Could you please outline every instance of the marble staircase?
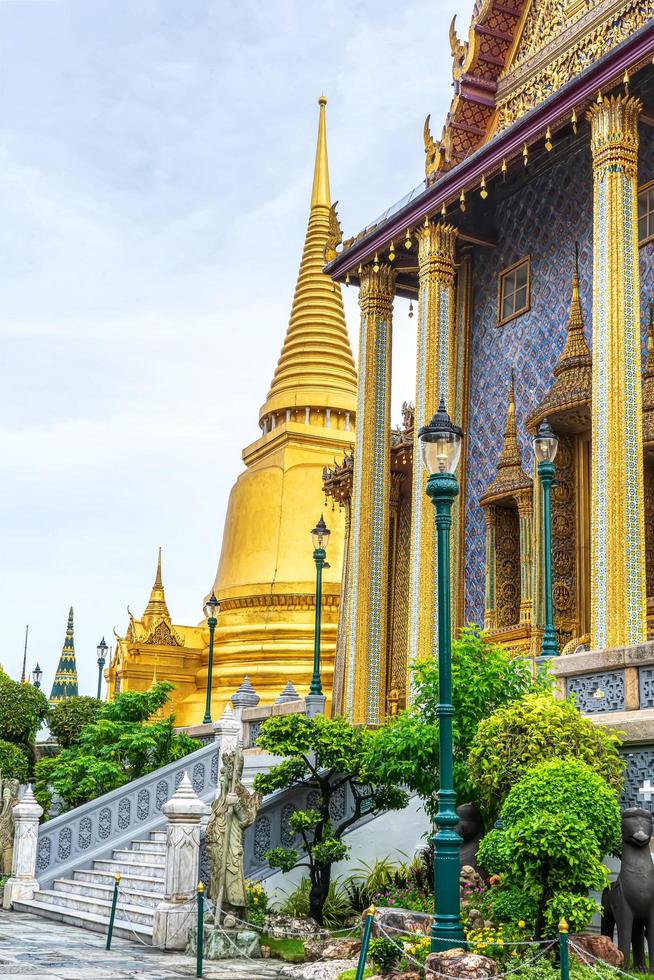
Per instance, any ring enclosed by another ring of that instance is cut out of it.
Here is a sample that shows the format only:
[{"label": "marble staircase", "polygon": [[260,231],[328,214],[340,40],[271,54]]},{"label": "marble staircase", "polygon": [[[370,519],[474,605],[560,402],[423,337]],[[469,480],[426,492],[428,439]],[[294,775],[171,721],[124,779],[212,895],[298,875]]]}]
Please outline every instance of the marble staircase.
[{"label": "marble staircase", "polygon": [[92,869],[76,869],[70,878],[55,878],[49,888],[37,891],[32,899],[14,902],[14,910],[35,914],[71,925],[106,934],[108,927],[116,872],[121,875],[114,933],[118,937],[150,945],[152,941],[154,911],[164,894],[166,831],[150,831],[149,839],[133,840],[130,847],[121,847],[113,850],[111,857],[94,860]]}]

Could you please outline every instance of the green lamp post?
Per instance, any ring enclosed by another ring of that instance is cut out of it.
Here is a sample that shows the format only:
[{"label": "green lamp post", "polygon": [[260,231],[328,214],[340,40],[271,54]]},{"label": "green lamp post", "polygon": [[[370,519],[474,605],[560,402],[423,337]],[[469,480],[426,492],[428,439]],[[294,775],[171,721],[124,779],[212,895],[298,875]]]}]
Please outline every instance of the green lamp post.
[{"label": "green lamp post", "polygon": [[105,657],[108,647],[103,636],[97,647],[98,680],[97,691],[97,699],[100,700],[101,696],[102,675],[105,662]]},{"label": "green lamp post", "polygon": [[217,623],[217,611],[219,607],[219,603],[213,590],[211,596],[204,606],[204,610],[209,630],[209,643],[208,666],[206,699],[205,712],[203,720],[203,724],[211,724],[212,673],[213,669],[214,636]]},{"label": "green lamp post", "polygon": [[544,607],[545,619],[541,653],[542,659],[558,655],[557,641],[553,623],[551,543],[551,488],[555,473],[554,461],[558,448],[558,438],[551,428],[547,419],[544,419],[539,426],[533,444],[542,492],[542,533],[544,584]]},{"label": "green lamp post", "polygon": [[37,663],[32,673],[33,679],[33,683],[35,688],[40,689],[41,685],[42,671],[37,661]]},{"label": "green lamp post", "polygon": [[326,549],[330,536],[330,532],[324,521],[323,514],[320,519],[310,533],[314,549],[313,556],[316,568],[316,587],[314,637],[314,651],[313,672],[309,691],[310,695],[323,696],[320,669],[320,643],[321,621],[322,585],[322,572],[324,567],[328,567],[326,561]]},{"label": "green lamp post", "polygon": [[455,810],[456,798],[454,789],[452,725],[453,721],[451,652],[450,591],[450,536],[452,504],[459,491],[455,473],[461,453],[463,431],[451,422],[442,397],[439,408],[429,424],[420,429],[418,435],[423,463],[429,475],[426,491],[435,507],[435,520],[437,537],[439,702],[437,709],[439,729],[440,784],[438,792],[438,810],[435,820],[437,830],[433,837],[434,849],[434,917],[431,933],[431,951],[438,952],[460,946],[465,939],[460,916],[460,848],[463,841],[454,829],[459,819]]}]

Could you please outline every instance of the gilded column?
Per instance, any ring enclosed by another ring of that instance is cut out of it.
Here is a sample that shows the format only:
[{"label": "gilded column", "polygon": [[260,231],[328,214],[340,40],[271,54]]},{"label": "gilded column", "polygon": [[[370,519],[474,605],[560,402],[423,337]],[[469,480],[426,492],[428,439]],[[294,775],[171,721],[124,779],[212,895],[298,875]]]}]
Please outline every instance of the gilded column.
[{"label": "gilded column", "polygon": [[496,556],[495,534],[496,530],[496,515],[495,506],[491,504],[485,510],[485,525],[486,529],[485,548],[485,596],[484,629],[489,630],[494,629],[496,624],[495,593],[496,569],[495,570]]},{"label": "gilded column", "polygon": [[341,597],[339,607],[332,696],[332,717],[337,717],[343,713],[343,695],[347,664],[347,627],[350,590],[351,521],[351,500],[349,496],[344,502],[345,522],[343,553],[343,567],[341,583]]},{"label": "gilded column", "polygon": [[455,249],[456,229],[446,224],[426,224],[418,232],[419,300],[413,466],[408,651],[408,668],[414,661],[434,657],[437,639],[436,598],[437,594],[436,547],[433,507],[425,492],[426,483],[417,438],[419,428],[429,422],[443,396],[450,411],[454,411],[452,362],[456,310],[455,303]]},{"label": "gilded column", "polygon": [[591,648],[607,648],[640,643],[646,639],[646,606],[642,422],[640,366],[638,234],[637,229],[637,168],[639,99],[628,97],[610,97],[589,110],[594,183],[594,238],[592,423],[591,606]]},{"label": "gilded column", "polygon": [[374,724],[383,720],[387,650],[387,584],[390,481],[390,419],[392,320],[395,272],[389,265],[381,264],[375,269],[369,266],[361,271],[359,300],[361,316],[358,368],[357,422],[352,511],[351,578],[349,606],[346,713],[356,723]]},{"label": "gilded column", "polygon": [[523,492],[516,496],[519,519],[520,551],[521,584],[520,623],[530,623],[532,618],[532,573],[533,559],[532,496],[532,492]]}]

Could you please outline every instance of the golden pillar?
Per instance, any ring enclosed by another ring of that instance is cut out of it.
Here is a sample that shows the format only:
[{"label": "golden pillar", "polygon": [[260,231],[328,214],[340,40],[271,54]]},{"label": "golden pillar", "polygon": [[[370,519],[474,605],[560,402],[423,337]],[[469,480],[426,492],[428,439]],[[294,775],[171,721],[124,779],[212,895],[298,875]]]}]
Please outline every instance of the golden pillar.
[{"label": "golden pillar", "polygon": [[495,563],[496,545],[495,541],[496,527],[496,510],[492,503],[484,510],[486,532],[485,545],[485,593],[484,630],[493,630],[496,624],[495,591],[496,574]]},{"label": "golden pillar", "polygon": [[456,228],[443,223],[423,225],[418,233],[419,299],[413,466],[408,648],[408,669],[414,661],[430,658],[434,655],[437,632],[436,602],[437,584],[435,530],[433,506],[426,494],[418,436],[419,428],[428,423],[443,396],[450,412],[454,413],[453,390],[453,351],[456,310],[455,297],[455,252]]},{"label": "golden pillar", "polygon": [[639,285],[637,215],[637,168],[639,99],[628,97],[610,97],[593,106],[589,112],[594,183],[594,245],[592,414],[591,647],[603,648],[640,643],[646,639],[646,609],[642,423],[640,370]]},{"label": "golden pillar", "polygon": [[532,543],[533,539],[532,516],[532,491],[520,491],[516,496],[519,519],[520,551],[521,583],[520,623],[531,623],[532,615],[532,575],[533,553]]},{"label": "golden pillar", "polygon": [[381,264],[363,269],[360,276],[359,300],[361,316],[358,368],[357,424],[351,525],[350,590],[348,605],[348,631],[346,713],[356,723],[376,724],[382,720],[384,711],[387,646],[387,586],[390,485],[390,411],[392,332],[392,308],[396,274],[390,266]]}]

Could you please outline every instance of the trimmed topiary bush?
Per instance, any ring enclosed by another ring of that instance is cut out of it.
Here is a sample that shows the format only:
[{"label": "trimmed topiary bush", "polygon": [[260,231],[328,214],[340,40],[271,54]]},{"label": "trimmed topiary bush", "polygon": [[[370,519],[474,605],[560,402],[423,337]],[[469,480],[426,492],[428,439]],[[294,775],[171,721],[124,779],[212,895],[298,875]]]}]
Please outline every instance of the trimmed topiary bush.
[{"label": "trimmed topiary bush", "polygon": [[502,821],[506,829],[523,819],[534,817],[544,812],[561,813],[576,817],[585,822],[597,841],[601,853],[619,855],[621,846],[621,817],[616,794],[602,777],[592,770],[589,765],[577,759],[565,758],[546,761],[530,769],[510,791],[502,809]]}]

